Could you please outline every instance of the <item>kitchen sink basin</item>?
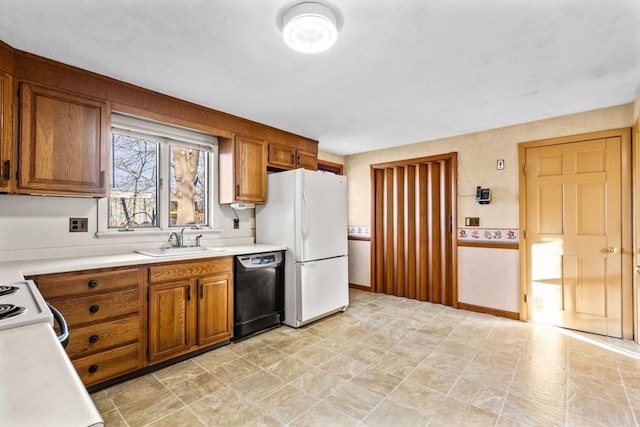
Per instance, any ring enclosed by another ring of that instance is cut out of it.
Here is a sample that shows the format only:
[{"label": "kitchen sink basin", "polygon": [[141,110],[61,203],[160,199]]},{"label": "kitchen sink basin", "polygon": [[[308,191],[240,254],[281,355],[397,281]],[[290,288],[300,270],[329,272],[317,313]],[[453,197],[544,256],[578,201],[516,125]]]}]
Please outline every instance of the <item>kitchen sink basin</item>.
[{"label": "kitchen sink basin", "polygon": [[199,247],[177,247],[161,248],[153,249],[135,250],[136,253],[149,256],[156,257],[161,257],[176,256],[194,254],[204,254],[209,253],[224,252],[225,249],[201,246]]}]

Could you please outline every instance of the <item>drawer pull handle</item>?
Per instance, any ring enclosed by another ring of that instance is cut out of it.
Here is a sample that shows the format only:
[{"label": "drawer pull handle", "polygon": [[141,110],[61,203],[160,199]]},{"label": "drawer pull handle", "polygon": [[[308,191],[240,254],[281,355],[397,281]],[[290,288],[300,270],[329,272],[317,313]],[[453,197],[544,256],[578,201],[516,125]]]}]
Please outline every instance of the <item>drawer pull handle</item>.
[{"label": "drawer pull handle", "polygon": [[99,365],[95,364],[93,364],[88,368],[88,372],[92,374],[97,372],[99,369]]},{"label": "drawer pull handle", "polygon": [[89,342],[93,344],[94,343],[95,343],[99,340],[99,336],[94,334],[89,337]]},{"label": "drawer pull handle", "polygon": [[97,279],[91,279],[88,281],[88,285],[90,288],[94,288],[98,286],[99,282]]},{"label": "drawer pull handle", "polygon": [[89,311],[92,313],[97,313],[99,311],[100,307],[100,306],[96,304],[89,306]]}]

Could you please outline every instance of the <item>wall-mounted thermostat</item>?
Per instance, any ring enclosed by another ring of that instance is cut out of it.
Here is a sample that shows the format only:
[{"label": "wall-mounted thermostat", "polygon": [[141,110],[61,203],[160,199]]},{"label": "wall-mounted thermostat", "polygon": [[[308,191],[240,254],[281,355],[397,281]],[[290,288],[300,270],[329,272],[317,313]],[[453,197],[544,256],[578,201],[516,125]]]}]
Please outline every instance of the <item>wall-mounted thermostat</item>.
[{"label": "wall-mounted thermostat", "polygon": [[475,199],[479,204],[489,204],[490,202],[490,189],[486,188],[481,188],[479,185],[476,190],[476,194]]}]

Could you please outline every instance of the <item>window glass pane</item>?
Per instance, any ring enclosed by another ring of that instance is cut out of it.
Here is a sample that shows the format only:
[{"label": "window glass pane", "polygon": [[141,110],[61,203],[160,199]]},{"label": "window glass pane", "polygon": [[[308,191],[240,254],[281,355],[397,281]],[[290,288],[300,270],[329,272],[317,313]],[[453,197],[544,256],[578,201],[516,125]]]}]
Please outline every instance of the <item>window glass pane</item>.
[{"label": "window glass pane", "polygon": [[204,226],[208,225],[207,216],[208,203],[207,196],[207,153],[193,148],[177,145],[170,145],[170,185],[169,226],[181,226],[197,224]]},{"label": "window glass pane", "polygon": [[109,199],[109,227],[123,227],[127,225],[131,227],[157,227],[157,213],[158,187],[157,183],[158,143],[152,140],[128,135],[119,134],[114,130],[112,134],[112,158],[111,187]]}]

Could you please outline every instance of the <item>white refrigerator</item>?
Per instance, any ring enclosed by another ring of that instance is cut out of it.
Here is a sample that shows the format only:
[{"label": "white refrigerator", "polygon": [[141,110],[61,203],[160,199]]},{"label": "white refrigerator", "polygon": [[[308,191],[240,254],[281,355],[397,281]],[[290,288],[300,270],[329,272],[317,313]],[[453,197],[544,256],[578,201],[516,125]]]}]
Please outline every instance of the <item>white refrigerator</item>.
[{"label": "white refrigerator", "polygon": [[348,305],[347,210],[346,177],[333,174],[300,169],[268,174],[267,205],[256,206],[256,243],[286,245],[285,272],[285,324],[294,327],[299,327],[338,311],[344,311]]}]

